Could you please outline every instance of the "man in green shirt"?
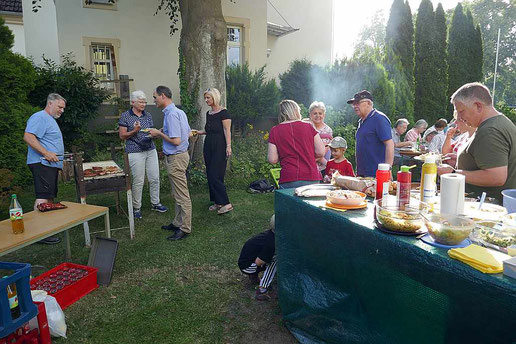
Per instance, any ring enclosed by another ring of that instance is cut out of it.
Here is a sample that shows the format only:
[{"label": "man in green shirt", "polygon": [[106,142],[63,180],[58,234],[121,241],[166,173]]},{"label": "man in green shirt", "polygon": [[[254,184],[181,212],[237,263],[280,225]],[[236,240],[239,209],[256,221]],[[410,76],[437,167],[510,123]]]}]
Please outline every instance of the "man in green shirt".
[{"label": "man in green shirt", "polygon": [[447,165],[442,166],[438,170],[439,175],[453,172],[465,175],[466,179],[466,191],[480,194],[484,191],[491,197],[501,200],[501,190],[516,188],[516,127],[509,119],[494,108],[491,95],[487,87],[479,83],[468,83],[459,88],[451,97],[451,101],[457,112],[457,119],[477,129],[465,146],[464,150],[458,152],[457,169]]}]

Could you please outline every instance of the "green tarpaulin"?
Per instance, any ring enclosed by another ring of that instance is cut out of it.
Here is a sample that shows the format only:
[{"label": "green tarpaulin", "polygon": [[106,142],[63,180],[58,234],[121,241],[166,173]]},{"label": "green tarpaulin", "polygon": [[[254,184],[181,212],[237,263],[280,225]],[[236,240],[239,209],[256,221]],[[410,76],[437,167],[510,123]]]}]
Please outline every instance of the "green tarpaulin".
[{"label": "green tarpaulin", "polygon": [[342,212],[317,207],[320,203],[293,196],[293,189],[276,191],[275,202],[279,299],[284,322],[300,343],[511,343],[516,341],[516,281],[500,274],[487,275],[448,257],[446,249],[432,247],[415,238],[385,234],[374,228],[372,202],[367,209]]}]

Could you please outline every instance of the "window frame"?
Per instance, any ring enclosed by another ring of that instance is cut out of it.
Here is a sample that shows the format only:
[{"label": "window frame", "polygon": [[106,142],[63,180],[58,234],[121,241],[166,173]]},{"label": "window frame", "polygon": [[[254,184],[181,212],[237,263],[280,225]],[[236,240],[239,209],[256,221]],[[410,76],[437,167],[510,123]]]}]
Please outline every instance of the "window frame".
[{"label": "window frame", "polygon": [[[250,63],[250,29],[251,31],[250,19],[246,18],[225,16],[226,26],[226,35],[228,28],[240,28],[240,40],[239,44],[240,48],[240,61],[241,65]],[[226,51],[228,51],[229,46],[235,46],[235,42],[229,42],[228,40],[227,44]]]},{"label": "window frame", "polygon": [[97,9],[108,10],[117,10],[117,0],[113,3],[108,3],[110,2],[105,3],[101,2],[95,2],[95,0],[91,0],[93,1],[89,4],[86,4],[86,0],[77,0],[82,2],[83,8]]},{"label": "window frame", "polygon": [[[85,49],[85,69],[95,72],[93,68],[93,61],[92,56],[93,52],[92,45],[101,45],[110,46],[113,50],[114,57],[114,61],[111,59],[112,67],[113,79],[119,79],[120,72],[119,51],[121,44],[119,39],[102,38],[92,37],[82,37],[82,42]],[[113,90],[114,93],[119,94],[119,84],[114,82],[114,88],[106,87],[109,90]]]}]

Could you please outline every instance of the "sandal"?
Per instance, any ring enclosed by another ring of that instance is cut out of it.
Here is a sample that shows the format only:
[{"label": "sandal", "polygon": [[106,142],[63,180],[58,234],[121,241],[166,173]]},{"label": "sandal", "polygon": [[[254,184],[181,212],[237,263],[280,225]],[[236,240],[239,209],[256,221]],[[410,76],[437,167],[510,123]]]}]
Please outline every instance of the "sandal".
[{"label": "sandal", "polygon": [[214,204],[212,205],[207,209],[210,211],[214,211],[219,210],[222,206],[223,205]]},{"label": "sandal", "polygon": [[221,215],[229,212],[233,210],[233,206],[230,204],[228,204],[223,206],[218,210],[217,214]]}]

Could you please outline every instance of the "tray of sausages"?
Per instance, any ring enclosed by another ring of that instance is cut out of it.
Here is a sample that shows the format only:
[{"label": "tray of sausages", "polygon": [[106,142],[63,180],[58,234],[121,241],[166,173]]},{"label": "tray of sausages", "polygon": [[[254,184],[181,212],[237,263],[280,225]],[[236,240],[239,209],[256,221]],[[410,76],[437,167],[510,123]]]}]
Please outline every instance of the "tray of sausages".
[{"label": "tray of sausages", "polygon": [[42,212],[47,212],[47,211],[63,209],[67,208],[67,206],[59,202],[57,203],[41,203],[37,205],[38,210]]}]

